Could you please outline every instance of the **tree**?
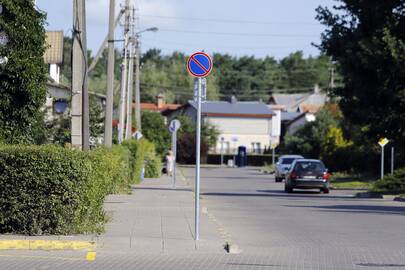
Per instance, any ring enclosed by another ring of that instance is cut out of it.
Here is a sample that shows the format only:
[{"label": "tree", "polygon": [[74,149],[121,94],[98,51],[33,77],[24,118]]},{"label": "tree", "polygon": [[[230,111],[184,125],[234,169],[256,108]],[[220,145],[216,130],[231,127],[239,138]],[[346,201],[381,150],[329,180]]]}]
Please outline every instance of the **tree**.
[{"label": "tree", "polygon": [[2,0],[3,12],[0,16],[0,28],[7,34],[9,41],[7,45],[0,47],[0,55],[8,57],[8,64],[0,70],[0,140],[9,143],[30,143],[41,142],[44,138],[44,125],[42,108],[45,102],[46,92],[45,84],[47,79],[46,74],[47,70],[43,60],[43,56],[46,48],[45,43],[45,15],[36,9],[32,0]]},{"label": "tree", "polygon": [[[178,142],[177,144],[178,154],[177,158],[180,163],[192,164],[195,160],[196,125],[190,117],[182,115],[176,118],[181,122],[181,126],[178,132]],[[219,133],[218,129],[213,125],[207,122],[202,124],[201,133],[201,155],[203,160],[207,156],[209,148],[213,147],[216,145]]]},{"label": "tree", "polygon": [[380,137],[389,137],[403,151],[405,147],[405,120],[405,60],[405,4],[403,0],[388,0],[384,1],[376,0],[363,1],[349,0],[339,0],[340,4],[332,10],[322,7],[317,8],[317,19],[328,28],[322,35],[322,41],[319,48],[338,63],[339,71],[343,78],[343,86],[334,89],[332,93],[340,98],[340,106],[348,124],[361,131],[356,133],[358,135],[357,142],[363,145],[374,145]]},{"label": "tree", "polygon": [[292,154],[300,154],[307,158],[319,158],[321,154],[322,150],[322,144],[325,140],[326,135],[328,134],[328,130],[332,127],[338,127],[338,122],[332,115],[328,110],[324,109],[317,113],[316,117],[316,121],[310,122],[305,125],[295,133],[291,135],[291,134],[285,136],[285,140],[284,145],[285,151]]},{"label": "tree", "polygon": [[156,148],[157,155],[163,156],[170,148],[171,143],[170,138],[170,134],[166,125],[165,124],[163,116],[160,113],[144,111],[142,114],[142,132],[145,138],[154,143]]}]

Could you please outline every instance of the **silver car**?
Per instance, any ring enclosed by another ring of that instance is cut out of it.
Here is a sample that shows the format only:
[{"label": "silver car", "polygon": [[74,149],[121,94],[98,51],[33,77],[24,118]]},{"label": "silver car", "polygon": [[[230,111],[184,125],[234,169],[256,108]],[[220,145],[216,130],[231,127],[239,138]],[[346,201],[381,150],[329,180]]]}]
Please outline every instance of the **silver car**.
[{"label": "silver car", "polygon": [[285,155],[281,156],[276,164],[275,173],[275,181],[277,182],[281,182],[285,177],[291,167],[292,163],[297,159],[303,159],[304,157],[300,155]]}]

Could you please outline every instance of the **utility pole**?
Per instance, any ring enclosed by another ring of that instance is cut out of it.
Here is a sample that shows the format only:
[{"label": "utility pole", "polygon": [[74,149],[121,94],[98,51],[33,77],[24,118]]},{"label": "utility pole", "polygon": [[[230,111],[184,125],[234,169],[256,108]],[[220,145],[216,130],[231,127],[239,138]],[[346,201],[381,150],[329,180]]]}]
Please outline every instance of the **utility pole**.
[{"label": "utility pole", "polygon": [[136,39],[135,38],[135,19],[134,15],[135,11],[133,7],[131,7],[130,12],[130,42],[129,40],[130,45],[129,52],[128,83],[127,87],[128,91],[127,100],[127,111],[126,128],[125,139],[131,139],[132,135],[132,118],[133,106],[132,108],[133,102],[133,86],[134,68],[135,46]]},{"label": "utility pole", "polygon": [[331,73],[330,84],[330,88],[333,90],[335,87],[335,68],[333,67],[330,69]]},{"label": "utility pole", "polygon": [[134,45],[132,41],[130,48],[130,52],[129,55],[130,59],[129,59],[128,80],[128,87],[127,108],[127,112],[126,129],[126,133],[125,137],[127,140],[132,138],[132,113],[133,107],[132,109],[133,99],[133,83],[134,63],[134,58],[135,54],[134,49]]},{"label": "utility pole", "polygon": [[113,108],[114,70],[115,62],[115,48],[114,44],[115,34],[114,36],[115,28],[115,24],[114,20],[115,14],[115,0],[110,0],[109,15],[109,21],[108,44],[108,56],[107,79],[107,91],[106,104],[105,123],[104,130],[105,128],[104,138],[104,142],[105,146],[110,147],[112,146],[112,130]]},{"label": "utility pole", "polygon": [[135,64],[136,68],[135,72],[135,95],[136,109],[135,113],[136,121],[136,127],[138,131],[141,131],[142,127],[141,122],[140,93],[140,58],[141,54],[140,53],[139,36],[137,34],[136,38],[135,51]]},{"label": "utility pole", "polygon": [[90,150],[90,114],[89,110],[90,104],[89,104],[88,81],[88,67],[87,44],[86,20],[86,14],[85,1],[83,0],[82,3],[82,23],[83,25],[81,39],[83,57],[84,63],[83,78],[83,104],[82,102],[83,110],[83,116],[82,114],[83,122],[83,129],[82,131],[83,135],[82,140],[83,138],[83,150],[86,151]]},{"label": "utility pole", "polygon": [[119,126],[118,135],[118,139],[119,143],[122,143],[124,136],[125,123],[126,105],[126,97],[127,75],[127,58],[128,54],[129,36],[130,13],[129,6],[129,0],[126,0],[125,5],[125,14],[124,37],[124,58],[123,63],[121,67],[121,85],[120,108]]},{"label": "utility pole", "polygon": [[87,113],[83,111],[85,103],[89,101],[83,99],[87,91],[85,85],[87,83],[86,74],[86,63],[85,38],[85,5],[84,0],[73,0],[73,41],[72,64],[72,99],[71,118],[72,116],[71,125],[71,139],[72,147],[78,149],[86,149],[83,144],[86,140],[83,135],[85,127],[83,121],[88,119],[84,119],[83,114]]}]

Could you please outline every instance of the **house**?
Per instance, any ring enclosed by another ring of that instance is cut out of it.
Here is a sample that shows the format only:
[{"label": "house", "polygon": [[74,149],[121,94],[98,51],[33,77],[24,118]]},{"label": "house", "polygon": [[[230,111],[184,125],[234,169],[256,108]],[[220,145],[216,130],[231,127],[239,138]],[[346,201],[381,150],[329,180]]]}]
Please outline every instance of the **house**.
[{"label": "house", "polygon": [[[263,153],[264,149],[269,148],[272,143],[272,119],[274,115],[273,111],[265,104],[261,102],[239,102],[234,96],[228,101],[208,101],[202,103],[202,121],[216,126],[220,133],[216,148],[209,150],[213,153],[229,153],[233,154],[239,146],[245,146],[250,153]],[[170,118],[173,119],[179,115],[186,115],[190,117],[195,121],[197,116],[197,105],[194,101],[190,101],[170,114]]]},{"label": "house", "polygon": [[[145,111],[156,112],[161,113],[165,118],[167,124],[167,116],[168,116],[182,106],[181,104],[176,104],[166,103],[165,100],[165,96],[162,94],[160,94],[156,96],[156,102],[154,103],[140,103],[141,109],[141,111]],[[133,109],[136,109],[137,106],[135,102],[133,105]]]},{"label": "house", "polygon": [[326,105],[329,99],[326,93],[321,92],[321,89],[317,86],[315,86],[312,92],[308,93],[292,94],[273,94],[270,100],[269,108],[273,110],[277,108],[281,110],[281,124],[282,128],[281,135],[281,140],[287,134],[291,134],[295,133],[298,129],[307,123],[311,122],[316,120],[316,114],[320,109]]},{"label": "house", "polygon": [[316,85],[312,91],[308,93],[290,94],[273,94],[270,99],[270,105],[275,105],[283,107],[283,111],[288,112],[298,112],[302,113],[307,112],[314,114],[320,110],[328,101],[328,97],[326,93],[321,92],[321,89]]},{"label": "house", "polygon": [[44,61],[48,66],[49,75],[55,83],[60,84],[60,77],[61,67],[63,63],[63,50],[64,40],[63,31],[46,31],[46,45],[48,46],[44,55]]}]

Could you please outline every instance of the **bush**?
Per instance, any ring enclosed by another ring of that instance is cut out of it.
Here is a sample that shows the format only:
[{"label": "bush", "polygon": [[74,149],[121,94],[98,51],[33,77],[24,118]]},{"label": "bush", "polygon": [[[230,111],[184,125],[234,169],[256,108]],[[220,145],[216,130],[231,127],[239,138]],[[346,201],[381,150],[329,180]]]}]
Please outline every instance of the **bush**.
[{"label": "bush", "polygon": [[132,179],[131,183],[139,183],[141,179],[142,168],[146,169],[145,170],[145,178],[155,178],[160,177],[161,169],[161,163],[160,159],[156,154],[155,148],[154,144],[149,141],[145,139],[142,139],[138,141],[132,140],[126,141],[122,144],[126,147],[131,151],[131,157]]},{"label": "bush", "polygon": [[405,168],[402,168],[393,172],[395,173],[392,175],[387,176],[383,179],[381,179],[374,183],[374,184],[371,190],[374,192],[388,194],[401,194],[405,193]]},{"label": "bush", "polygon": [[159,156],[158,157],[155,150],[155,146],[151,143],[147,141],[142,141],[142,142],[144,149],[144,154],[145,174],[145,178],[156,178],[160,177],[162,168],[161,164],[161,160]]},{"label": "bush", "polygon": [[111,151],[106,149],[100,149],[89,153],[71,150],[53,146],[0,146],[0,184],[2,188],[0,192],[0,233],[19,233],[32,235],[51,234],[63,234],[101,232],[106,219],[103,209],[104,198],[108,193],[120,191],[127,188],[129,179],[128,169],[129,151],[122,147],[114,147]]}]

